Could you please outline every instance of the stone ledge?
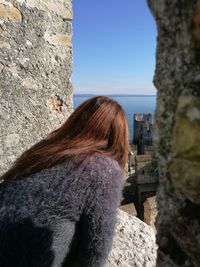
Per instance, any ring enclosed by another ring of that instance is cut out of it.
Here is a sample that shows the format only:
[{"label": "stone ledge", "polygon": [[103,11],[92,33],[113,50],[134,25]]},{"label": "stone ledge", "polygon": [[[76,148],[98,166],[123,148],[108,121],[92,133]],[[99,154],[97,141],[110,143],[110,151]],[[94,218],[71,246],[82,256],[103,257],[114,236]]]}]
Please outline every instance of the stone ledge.
[{"label": "stone ledge", "polygon": [[113,244],[112,249],[109,255],[107,263],[104,267],[155,267],[156,265],[157,250],[157,246],[155,242],[155,233],[153,229],[149,226],[134,216],[128,214],[120,210],[119,210],[117,218],[117,222]]}]

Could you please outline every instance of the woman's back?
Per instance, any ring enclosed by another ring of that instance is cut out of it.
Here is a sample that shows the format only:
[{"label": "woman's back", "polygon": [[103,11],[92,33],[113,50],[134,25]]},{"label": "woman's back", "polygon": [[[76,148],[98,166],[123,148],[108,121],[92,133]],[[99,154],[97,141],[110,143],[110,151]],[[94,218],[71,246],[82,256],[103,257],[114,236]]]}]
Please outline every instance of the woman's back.
[{"label": "woman's back", "polygon": [[106,258],[111,245],[114,230],[116,209],[120,201],[122,174],[122,170],[116,161],[98,153],[94,153],[86,163],[79,164],[83,159],[84,155],[80,155],[75,158],[67,160],[65,162],[43,170],[23,178],[11,181],[0,186],[0,263],[1,267],[15,266],[16,267],[32,267],[67,266],[101,266]]}]

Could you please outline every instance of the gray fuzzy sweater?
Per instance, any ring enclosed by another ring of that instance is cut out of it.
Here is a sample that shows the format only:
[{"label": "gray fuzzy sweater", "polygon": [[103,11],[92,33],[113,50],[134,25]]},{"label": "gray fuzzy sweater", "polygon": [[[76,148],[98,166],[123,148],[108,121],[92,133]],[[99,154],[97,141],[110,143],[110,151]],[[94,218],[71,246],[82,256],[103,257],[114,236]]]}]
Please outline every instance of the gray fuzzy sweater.
[{"label": "gray fuzzy sweater", "polygon": [[0,185],[0,267],[51,267],[98,267],[103,266],[111,248],[116,219],[116,209],[120,202],[122,179],[122,170],[116,161],[108,157],[95,153],[87,162],[81,165],[77,165],[83,155],[75,158],[23,178]]}]

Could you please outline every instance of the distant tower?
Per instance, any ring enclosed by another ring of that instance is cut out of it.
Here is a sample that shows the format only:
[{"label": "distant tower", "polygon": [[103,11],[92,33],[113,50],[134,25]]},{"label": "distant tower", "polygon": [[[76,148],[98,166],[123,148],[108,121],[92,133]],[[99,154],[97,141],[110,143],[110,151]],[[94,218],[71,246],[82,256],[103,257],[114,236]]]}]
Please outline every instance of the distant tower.
[{"label": "distant tower", "polygon": [[143,113],[145,114],[140,113],[136,113],[135,115],[134,113],[134,125],[133,144],[136,145],[137,145],[137,149],[138,155],[140,155],[144,154],[144,150],[145,146],[151,146],[152,144],[152,115],[149,113]]}]

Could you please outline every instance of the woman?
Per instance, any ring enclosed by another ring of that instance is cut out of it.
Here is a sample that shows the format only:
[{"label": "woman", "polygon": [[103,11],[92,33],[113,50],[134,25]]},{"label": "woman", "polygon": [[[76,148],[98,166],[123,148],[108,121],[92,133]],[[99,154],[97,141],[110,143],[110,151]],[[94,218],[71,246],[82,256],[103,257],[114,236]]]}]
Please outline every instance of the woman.
[{"label": "woman", "polygon": [[2,182],[0,188],[0,267],[52,267],[69,266],[94,267],[103,266],[111,248],[116,218],[116,209],[120,202],[122,174],[128,155],[129,140],[127,123],[124,112],[118,103],[107,97],[98,96],[85,101],[68,119],[61,127],[53,132],[45,139],[41,141],[22,154],[13,165],[2,177]]}]

